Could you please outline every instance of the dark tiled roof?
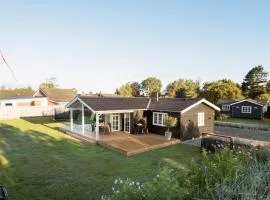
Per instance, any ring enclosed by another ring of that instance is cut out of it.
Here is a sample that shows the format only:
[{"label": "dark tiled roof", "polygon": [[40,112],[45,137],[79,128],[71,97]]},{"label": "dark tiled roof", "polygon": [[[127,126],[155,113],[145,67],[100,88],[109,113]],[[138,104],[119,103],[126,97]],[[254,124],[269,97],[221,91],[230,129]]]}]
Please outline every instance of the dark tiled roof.
[{"label": "dark tiled roof", "polygon": [[120,110],[139,109],[146,109],[149,100],[148,98],[132,97],[97,97],[83,96],[79,96],[80,99],[84,101],[87,105],[96,111],[116,110]]},{"label": "dark tiled roof", "polygon": [[19,91],[17,90],[0,90],[0,99],[8,99],[23,98],[32,97],[34,93],[34,91],[28,90]]},{"label": "dark tiled roof", "polygon": [[236,102],[241,101],[241,100],[226,99],[220,99],[217,103],[217,105],[229,105]]},{"label": "dark tiled roof", "polygon": [[49,99],[50,100],[56,102],[68,102],[76,96],[76,91],[73,89],[68,89],[52,88],[49,89],[43,88],[42,87],[41,92],[42,90]]},{"label": "dark tiled roof", "polygon": [[167,111],[172,112],[180,112],[186,108],[192,105],[202,99],[193,99],[171,98],[161,98],[157,101],[156,99],[152,98],[151,101],[150,105],[148,109],[151,110]]},{"label": "dark tiled roof", "polygon": [[[245,99],[241,101],[238,102],[246,101],[256,104],[261,104],[259,105],[263,106],[267,105],[267,102],[265,101],[250,99]],[[236,101],[235,104],[237,104]]]},{"label": "dark tiled roof", "polygon": [[79,98],[83,101],[90,107],[94,110],[97,111],[115,110],[144,109],[155,110],[173,112],[179,112],[199,101],[201,99],[186,99],[160,98],[158,101],[154,98],[150,99],[145,97],[95,97],[83,96],[79,96]]}]

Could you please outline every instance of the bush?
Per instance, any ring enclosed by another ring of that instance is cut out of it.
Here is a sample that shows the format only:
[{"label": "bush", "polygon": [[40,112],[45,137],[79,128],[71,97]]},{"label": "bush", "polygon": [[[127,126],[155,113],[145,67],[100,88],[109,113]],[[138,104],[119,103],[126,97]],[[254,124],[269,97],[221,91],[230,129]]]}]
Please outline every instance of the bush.
[{"label": "bush", "polygon": [[185,140],[192,139],[192,138],[196,138],[200,137],[200,134],[198,126],[195,125],[193,121],[190,121],[188,125],[186,126],[188,127],[186,127],[182,125],[181,127],[181,131],[183,134],[183,138],[181,139]]},{"label": "bush", "polygon": [[189,188],[190,198],[210,199],[219,199],[216,193],[217,188],[224,182],[231,183],[235,176],[237,171],[241,166],[241,160],[238,156],[234,155],[232,151],[226,149],[209,156],[204,150],[203,159],[198,163],[192,163],[189,173],[186,175],[189,177],[186,182],[186,187]]},{"label": "bush", "polygon": [[187,194],[187,189],[181,188],[177,180],[175,172],[166,168],[163,168],[158,175],[149,181],[144,182],[146,183],[140,184],[139,182],[135,182],[128,179],[125,181],[120,180],[122,179],[117,179],[114,183],[113,189],[113,194],[109,197],[103,196],[102,199],[105,200],[143,200],[154,200],[159,199],[164,200],[168,199],[169,200],[174,200],[183,199]]},{"label": "bush", "polygon": [[270,151],[254,151],[252,152],[246,152],[246,155],[250,155],[249,156],[248,162],[244,162],[244,166],[238,171],[238,175],[236,175],[231,183],[227,183],[223,182],[217,189],[217,196],[221,199],[227,199],[250,200],[256,199],[261,200],[265,200],[270,199]]},{"label": "bush", "polygon": [[221,137],[219,138],[211,136],[207,137],[203,137],[201,141],[201,147],[207,151],[207,152],[211,151],[209,152],[214,152],[218,150],[223,149],[226,147],[229,149],[233,146],[232,145],[228,139],[222,138]]},{"label": "bush", "polygon": [[213,154],[207,154],[204,150],[203,157],[198,163],[192,163],[190,168],[186,171],[174,171],[164,168],[158,175],[152,179],[143,183],[134,182],[128,179],[124,181],[118,178],[114,183],[112,196],[103,196],[102,200],[151,200],[158,199],[162,200],[187,199],[208,199],[212,200],[221,199],[225,199],[250,200],[257,199],[261,200],[266,199],[270,199],[270,151],[260,150],[254,150],[250,151],[245,149],[236,151],[225,149]]},{"label": "bush", "polygon": [[216,114],[216,115],[215,119],[219,121],[221,121],[225,120],[229,118],[229,116],[225,114],[221,114],[220,113]]},{"label": "bush", "polygon": [[175,127],[177,123],[177,118],[169,116],[168,116],[166,120],[167,128],[168,126],[168,130],[169,132],[169,128]]}]

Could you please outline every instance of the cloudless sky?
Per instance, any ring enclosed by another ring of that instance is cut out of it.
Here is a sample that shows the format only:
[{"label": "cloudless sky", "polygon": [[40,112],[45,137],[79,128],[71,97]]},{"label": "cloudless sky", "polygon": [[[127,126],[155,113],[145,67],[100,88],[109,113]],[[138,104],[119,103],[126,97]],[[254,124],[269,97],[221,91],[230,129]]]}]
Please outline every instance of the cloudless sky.
[{"label": "cloudless sky", "polygon": [[30,85],[34,87],[49,77],[56,77],[60,86],[64,88],[75,88],[86,91],[102,92],[112,92],[123,83],[130,81],[140,81],[149,76],[155,76],[161,79],[165,88],[168,82],[181,78],[198,79],[202,82],[226,78],[241,82],[246,73],[254,66],[262,64],[266,70],[270,72],[270,1],[232,0],[219,1],[215,0],[177,0],[173,1],[167,0],[107,0],[87,1],[49,0],[44,1],[32,0],[0,0],[0,48],[13,68],[20,83],[16,84],[6,66],[0,61],[0,84],[13,85]]}]

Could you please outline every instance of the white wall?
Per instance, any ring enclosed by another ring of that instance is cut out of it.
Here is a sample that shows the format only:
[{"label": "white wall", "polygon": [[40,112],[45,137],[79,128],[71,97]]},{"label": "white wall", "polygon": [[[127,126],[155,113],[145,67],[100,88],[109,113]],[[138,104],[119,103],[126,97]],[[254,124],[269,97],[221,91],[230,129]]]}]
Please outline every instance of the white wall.
[{"label": "white wall", "polygon": [[0,100],[0,106],[3,107],[1,106],[6,106],[6,104],[12,104],[12,106],[18,106],[15,104],[20,103],[29,103],[29,104],[34,101],[38,101],[40,102],[40,106],[48,106],[48,98],[46,97],[42,97],[38,98],[28,98],[22,99],[24,98],[20,99],[4,99]]},{"label": "white wall", "polygon": [[58,109],[64,107],[62,106],[2,106],[4,107],[0,107],[0,120],[10,119],[14,119],[22,117],[27,117],[46,116],[53,116],[55,112],[55,109]]}]

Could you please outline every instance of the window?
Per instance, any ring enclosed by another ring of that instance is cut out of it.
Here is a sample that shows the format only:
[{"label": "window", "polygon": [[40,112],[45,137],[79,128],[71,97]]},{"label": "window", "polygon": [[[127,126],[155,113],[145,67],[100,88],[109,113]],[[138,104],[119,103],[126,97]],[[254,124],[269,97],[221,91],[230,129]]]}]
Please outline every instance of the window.
[{"label": "window", "polygon": [[222,110],[225,111],[230,111],[230,105],[222,105]]},{"label": "window", "polygon": [[168,115],[167,113],[155,112],[153,112],[153,125],[162,126],[166,126],[166,119]]},{"label": "window", "polygon": [[242,106],[241,108],[241,112],[244,113],[251,113],[251,106]]},{"label": "window", "polygon": [[204,112],[199,112],[198,115],[198,126],[204,126]]}]

